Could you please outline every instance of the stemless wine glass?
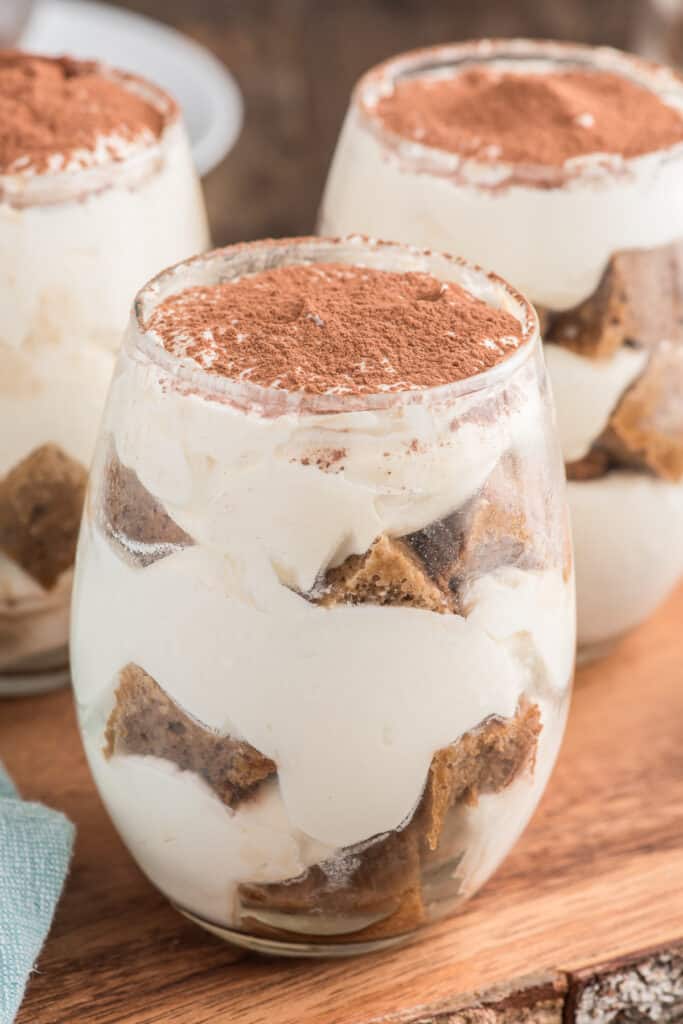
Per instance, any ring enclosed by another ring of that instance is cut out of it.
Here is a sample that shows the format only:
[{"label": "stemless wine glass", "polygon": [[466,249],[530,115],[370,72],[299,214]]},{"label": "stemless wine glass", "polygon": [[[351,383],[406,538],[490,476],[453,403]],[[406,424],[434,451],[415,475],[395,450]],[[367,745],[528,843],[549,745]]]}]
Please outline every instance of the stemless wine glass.
[{"label": "stemless wine glass", "polygon": [[[419,124],[413,116],[411,137],[389,130],[381,115],[382,101],[400,85],[416,79],[446,79],[474,69],[531,75],[569,72],[610,73],[648,91],[675,111],[683,111],[683,81],[674,71],[612,49],[544,41],[502,39],[455,44],[402,54],[367,72],[356,87],[336,151],[321,208],[321,233],[335,235],[358,231],[411,244],[454,251],[498,271],[525,293],[541,312],[546,359],[557,406],[560,439],[566,464],[576,559],[579,656],[584,660],[609,652],[620,637],[648,617],[683,576],[683,255],[683,144],[647,152],[647,139],[640,139],[642,156],[591,153],[557,165],[508,162],[491,144],[487,160],[421,143]],[[518,95],[509,115],[529,122],[520,132],[532,131],[537,110],[526,109]]]},{"label": "stemless wine glass", "polygon": [[[67,161],[57,153],[44,170],[22,166],[0,176],[0,303],[3,313],[0,335],[0,686],[0,697],[49,689],[68,681],[68,622],[73,565],[87,472],[120,338],[138,285],[160,268],[207,248],[209,239],[201,191],[178,108],[167,94],[136,76],[100,67],[96,71],[147,102],[162,116],[161,135],[130,144],[124,153],[121,140],[109,151],[106,138],[91,159]],[[37,60],[58,66],[61,62],[9,52],[1,60],[15,64]],[[93,65],[68,60],[68,75],[92,71]]]},{"label": "stemless wine glass", "polygon": [[[108,400],[79,542],[72,635],[73,676],[83,740],[99,792],[140,868],[185,915],[246,948],[296,955],[345,955],[399,942],[425,923],[452,910],[481,886],[509,850],[532,813],[551,772],[563,731],[573,669],[574,633],[573,572],[560,457],[535,314],[527,302],[500,279],[455,258],[357,239],[267,241],[230,247],[171,268],[139,292]],[[161,301],[194,285],[209,286],[269,268],[330,262],[395,271],[424,271],[462,288],[517,318],[522,344],[494,368],[438,388],[366,394],[291,392],[226,378],[166,350],[147,322]]]}]

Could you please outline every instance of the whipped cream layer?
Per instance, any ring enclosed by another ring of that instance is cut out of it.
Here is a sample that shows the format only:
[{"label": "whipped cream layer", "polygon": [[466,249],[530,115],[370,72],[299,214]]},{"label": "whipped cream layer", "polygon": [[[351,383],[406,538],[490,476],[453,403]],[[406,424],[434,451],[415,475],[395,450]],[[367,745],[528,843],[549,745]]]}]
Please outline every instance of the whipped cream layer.
[{"label": "whipped cream layer", "polygon": [[[587,299],[594,291],[611,255],[619,250],[663,246],[683,236],[683,191],[680,187],[683,159],[682,145],[626,160],[614,155],[594,154],[571,161],[548,183],[546,169],[520,168],[502,162],[483,164],[385,133],[371,113],[381,97],[391,92],[394,74],[426,66],[424,50],[421,56],[404,55],[368,73],[359,83],[338,143],[321,208],[320,227],[323,234],[342,235],[354,230],[423,247],[456,252],[499,272],[535,302],[555,310],[565,310]],[[652,68],[616,51],[507,40],[434,49],[434,64],[481,59],[485,66],[522,71],[548,70],[554,59],[567,61],[574,53],[592,66],[623,74],[656,91],[679,110],[683,104],[683,90],[672,71]]]},{"label": "whipped cream layer", "polygon": [[646,619],[669,594],[683,574],[683,485],[670,483],[638,473],[613,471],[601,479],[568,483],[568,493],[574,537],[578,610],[578,635],[580,644],[590,644],[616,638]]}]

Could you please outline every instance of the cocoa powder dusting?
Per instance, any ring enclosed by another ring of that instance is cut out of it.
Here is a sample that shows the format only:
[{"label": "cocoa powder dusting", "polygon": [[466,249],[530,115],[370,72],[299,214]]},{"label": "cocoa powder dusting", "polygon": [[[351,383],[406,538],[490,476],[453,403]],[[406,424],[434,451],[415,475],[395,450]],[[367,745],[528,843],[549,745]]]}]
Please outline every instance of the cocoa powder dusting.
[{"label": "cocoa powder dusting", "polygon": [[392,94],[381,98],[374,109],[388,130],[419,143],[488,163],[501,160],[512,163],[560,166],[570,159],[595,153],[616,154],[630,158],[683,143],[683,116],[649,90],[614,72],[581,70],[540,73],[505,72],[477,66],[452,76],[412,78],[398,81]]},{"label": "cocoa powder dusting", "polygon": [[464,379],[495,365],[519,347],[523,330],[516,318],[470,295],[456,283],[443,283],[427,273],[399,273],[331,263],[285,266],[208,287],[192,287],[172,296],[159,305],[146,324],[170,353],[194,360],[201,368],[222,376],[291,391],[357,394],[427,388]]},{"label": "cocoa powder dusting", "polygon": [[120,140],[128,142],[147,135],[150,139],[158,138],[164,126],[164,115],[152,105],[122,85],[101,73],[95,64],[63,58],[46,58],[10,51],[0,51],[0,173],[31,169],[38,172],[66,164],[76,154],[93,151],[104,139],[112,159],[120,153]]}]

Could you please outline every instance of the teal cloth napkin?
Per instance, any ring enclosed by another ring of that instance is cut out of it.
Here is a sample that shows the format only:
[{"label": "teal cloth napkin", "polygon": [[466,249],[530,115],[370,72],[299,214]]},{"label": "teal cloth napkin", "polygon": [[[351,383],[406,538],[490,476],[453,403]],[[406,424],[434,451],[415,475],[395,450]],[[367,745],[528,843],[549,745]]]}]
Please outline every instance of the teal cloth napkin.
[{"label": "teal cloth napkin", "polygon": [[75,828],[65,816],[40,804],[23,801],[0,763],[0,1024],[11,1024],[22,1000],[27,982],[51,924],[55,908],[60,896],[72,852]]}]

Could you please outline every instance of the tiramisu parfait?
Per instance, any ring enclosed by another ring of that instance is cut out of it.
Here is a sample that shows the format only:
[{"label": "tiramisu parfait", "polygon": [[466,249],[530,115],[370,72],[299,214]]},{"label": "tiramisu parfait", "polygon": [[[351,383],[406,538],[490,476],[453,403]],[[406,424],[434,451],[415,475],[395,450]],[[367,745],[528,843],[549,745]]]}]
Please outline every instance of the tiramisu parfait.
[{"label": "tiramisu parfait", "polygon": [[534,312],[505,282],[455,259],[355,238],[339,242],[311,239],[255,243],[221,250],[167,271],[140,292],[108,400],[79,547],[72,640],[74,678],[84,741],[99,791],[130,850],[151,880],[183,911],[217,932],[253,948],[312,955],[360,951],[400,939],[469,896],[492,872],[528,820],[548,777],[560,742],[573,667],[574,592],[561,465]]},{"label": "tiramisu parfait", "polygon": [[0,386],[0,696],[46,688],[67,679],[68,610],[72,569],[88,466],[119,340],[138,284],[160,268],[205,248],[208,242],[203,202],[177,107],[167,95],[138,78],[84,62],[0,52]]},{"label": "tiramisu parfait", "polygon": [[681,243],[683,239],[683,81],[674,72],[610,49],[504,39],[449,46],[403,55],[367,73],[357,87],[334,162],[322,208],[322,229],[334,233],[358,230],[415,244],[453,250],[497,269],[526,293],[539,309],[568,477],[577,565],[579,643],[586,656],[598,653],[653,611],[683,573],[683,375]]}]

